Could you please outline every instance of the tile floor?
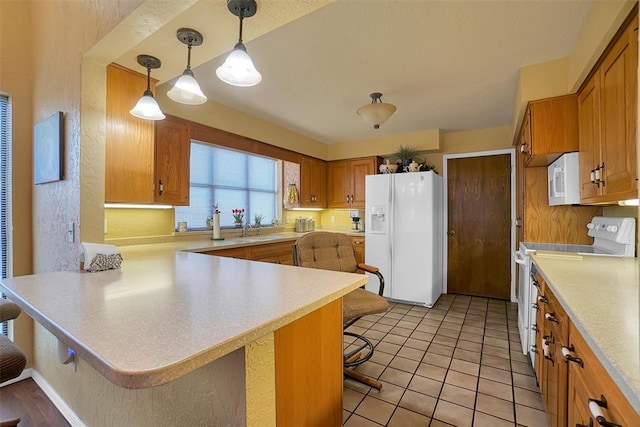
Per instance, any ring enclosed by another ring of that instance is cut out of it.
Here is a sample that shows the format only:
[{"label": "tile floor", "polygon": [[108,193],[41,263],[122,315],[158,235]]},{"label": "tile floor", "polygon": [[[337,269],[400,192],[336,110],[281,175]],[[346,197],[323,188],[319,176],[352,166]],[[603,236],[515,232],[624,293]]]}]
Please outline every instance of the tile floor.
[{"label": "tile floor", "polygon": [[[380,391],[345,378],[343,408],[344,426],[353,427],[402,426],[441,426],[478,427],[525,426],[546,427],[546,419],[533,371],[521,351],[517,326],[517,305],[506,301],[458,295],[442,295],[432,309],[404,304],[392,304],[388,312],[362,318],[348,330],[363,334],[375,343],[377,349],[372,359],[356,368],[360,372],[379,379],[384,385]],[[345,336],[345,348],[350,345],[350,337]]]}]

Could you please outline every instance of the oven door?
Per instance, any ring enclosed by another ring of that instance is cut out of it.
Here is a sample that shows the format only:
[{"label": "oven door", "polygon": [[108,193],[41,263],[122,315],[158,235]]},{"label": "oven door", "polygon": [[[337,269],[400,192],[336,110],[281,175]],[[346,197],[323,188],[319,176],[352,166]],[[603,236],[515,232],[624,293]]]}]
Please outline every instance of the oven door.
[{"label": "oven door", "polygon": [[522,348],[523,354],[528,354],[529,350],[529,336],[531,304],[530,297],[530,258],[522,250],[518,250],[513,253],[514,260],[519,266],[518,283],[518,290],[517,294],[518,302],[518,327]]}]

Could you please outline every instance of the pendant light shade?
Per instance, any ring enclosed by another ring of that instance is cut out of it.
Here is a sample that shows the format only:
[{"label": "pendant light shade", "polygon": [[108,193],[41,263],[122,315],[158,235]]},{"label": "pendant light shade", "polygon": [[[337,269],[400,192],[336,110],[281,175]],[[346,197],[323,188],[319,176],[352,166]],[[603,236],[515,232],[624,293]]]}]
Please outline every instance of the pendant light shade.
[{"label": "pendant light shade", "polygon": [[137,58],[137,62],[141,65],[147,68],[147,87],[142,97],[138,101],[134,107],[130,112],[133,116],[143,119],[150,120],[161,120],[165,118],[165,116],[160,109],[150,89],[150,75],[151,69],[155,69],[160,68],[161,62],[159,59],[149,55],[139,55]]},{"label": "pendant light shade", "polygon": [[190,105],[197,105],[205,103],[207,99],[196,80],[190,66],[191,52],[192,46],[197,46],[201,45],[203,41],[203,37],[198,31],[187,28],[182,28],[177,31],[177,39],[188,46],[188,55],[187,66],[180,78],[176,82],[173,88],[167,92],[167,96],[171,99],[179,103]]},{"label": "pendant light shade", "polygon": [[228,0],[228,9],[240,19],[239,34],[239,39],[233,50],[227,57],[225,61],[221,66],[217,68],[216,73],[219,79],[228,84],[241,87],[248,87],[256,85],[262,80],[262,76],[256,69],[244,46],[242,39],[243,21],[244,17],[251,17],[257,12],[257,5],[255,0]]},{"label": "pendant light shade", "polygon": [[396,106],[392,104],[384,103],[381,100],[382,93],[371,93],[372,102],[359,108],[356,113],[360,116],[367,122],[372,125],[373,125],[374,129],[379,129],[380,125],[384,124],[394,113],[396,110]]}]

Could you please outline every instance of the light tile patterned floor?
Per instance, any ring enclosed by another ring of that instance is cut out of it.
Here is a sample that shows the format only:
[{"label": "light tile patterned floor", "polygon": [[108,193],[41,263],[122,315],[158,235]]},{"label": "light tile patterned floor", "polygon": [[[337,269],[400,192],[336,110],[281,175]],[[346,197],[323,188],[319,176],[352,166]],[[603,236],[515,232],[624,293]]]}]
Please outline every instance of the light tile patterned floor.
[{"label": "light tile patterned floor", "polygon": [[[345,378],[343,413],[344,427],[411,426],[431,427],[444,426],[475,427],[528,426],[543,427],[547,425],[541,399],[533,372],[521,350],[517,325],[517,305],[500,300],[456,295],[442,295],[432,309],[404,304],[393,304],[385,314],[365,317],[347,329],[365,335],[377,345],[373,358],[355,369],[378,379],[384,384],[380,391]],[[345,336],[345,348],[350,345],[350,337]]]}]

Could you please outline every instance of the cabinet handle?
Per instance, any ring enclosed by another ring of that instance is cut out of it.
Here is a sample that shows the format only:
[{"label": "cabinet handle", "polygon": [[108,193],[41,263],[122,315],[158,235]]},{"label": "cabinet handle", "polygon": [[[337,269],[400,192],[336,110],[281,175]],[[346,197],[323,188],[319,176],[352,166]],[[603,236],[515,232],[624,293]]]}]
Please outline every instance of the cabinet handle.
[{"label": "cabinet handle", "polygon": [[559,319],[555,317],[555,313],[551,312],[552,313],[546,313],[544,318],[552,322],[559,323]]},{"label": "cabinet handle", "polygon": [[353,195],[350,195],[350,204],[353,204],[353,199],[354,201]]},{"label": "cabinet handle", "polygon": [[532,324],[531,327],[531,329],[537,333],[539,330],[537,326],[537,324]]},{"label": "cabinet handle", "polygon": [[548,299],[543,295],[539,295],[538,297],[538,301],[542,303],[546,304],[548,303]]},{"label": "cabinet handle", "polygon": [[607,408],[607,402],[605,396],[601,395],[601,400],[593,399],[589,399],[588,403],[590,411],[592,415],[601,426],[608,427],[623,427],[619,424],[608,422],[602,411],[601,408]]},{"label": "cabinet handle", "polygon": [[162,195],[164,190],[164,186],[162,181],[160,179],[159,182],[159,195]]},{"label": "cabinet handle", "polygon": [[535,345],[531,345],[530,348],[530,352],[538,354],[538,350],[536,346]]},{"label": "cabinet handle", "polygon": [[605,186],[605,182],[603,178],[602,180],[603,175],[601,171],[603,171],[605,167],[605,163],[603,162],[598,168],[598,176],[599,174],[598,181],[600,185],[601,183],[603,187]]},{"label": "cabinet handle", "polygon": [[563,346],[561,350],[565,361],[570,362],[568,361],[574,362],[580,365],[580,367],[584,368],[584,361],[580,358],[570,354],[576,350],[572,344],[570,347],[567,347]]},{"label": "cabinet handle", "polygon": [[346,196],[346,203],[349,204],[350,202],[350,197],[348,193]]},{"label": "cabinet handle", "polygon": [[538,310],[539,308],[539,306],[535,303],[534,302],[531,306],[534,310]]},{"label": "cabinet handle", "polygon": [[538,288],[539,290],[540,286],[536,279],[532,276],[531,277],[531,284],[537,288]]},{"label": "cabinet handle", "polygon": [[595,169],[592,169],[590,172],[590,182],[596,184],[596,174]]}]

